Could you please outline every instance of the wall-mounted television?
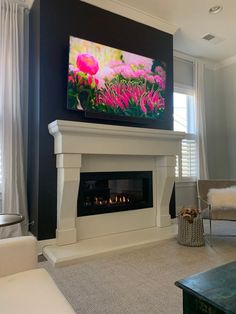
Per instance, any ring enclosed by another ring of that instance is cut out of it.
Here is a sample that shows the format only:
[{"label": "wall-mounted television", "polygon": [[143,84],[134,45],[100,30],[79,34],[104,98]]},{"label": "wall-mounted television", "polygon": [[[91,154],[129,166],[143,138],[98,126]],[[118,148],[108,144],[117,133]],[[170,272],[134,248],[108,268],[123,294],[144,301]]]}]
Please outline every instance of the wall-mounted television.
[{"label": "wall-mounted television", "polygon": [[159,119],[165,110],[166,72],[166,64],[160,60],[153,59],[90,41],[70,36],[69,67],[68,75],[67,104],[68,109],[83,111],[87,115],[97,113],[99,118],[132,120],[137,121],[144,121],[144,119]]}]

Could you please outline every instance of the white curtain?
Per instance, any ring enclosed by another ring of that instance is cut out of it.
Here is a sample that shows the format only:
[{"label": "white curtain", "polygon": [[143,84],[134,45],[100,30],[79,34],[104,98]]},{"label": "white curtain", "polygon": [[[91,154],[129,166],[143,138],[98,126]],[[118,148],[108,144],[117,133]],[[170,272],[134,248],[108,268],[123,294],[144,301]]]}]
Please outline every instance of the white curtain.
[{"label": "white curtain", "polygon": [[25,9],[12,1],[6,0],[0,0],[0,96],[0,116],[1,122],[0,139],[2,159],[3,176],[2,185],[2,213],[22,213],[25,217],[25,221],[21,224],[0,228],[0,237],[3,238],[14,236],[23,235],[27,233],[28,225],[28,220],[26,194],[26,185],[25,178],[26,174],[25,167],[25,145],[26,141],[22,136],[27,134],[22,122],[26,123],[27,107],[27,77],[25,69],[27,54],[27,47],[26,43],[27,39],[27,26]]},{"label": "white curtain", "polygon": [[205,103],[204,80],[204,63],[198,60],[196,61],[195,62],[195,94],[196,108],[197,114],[196,121],[198,136],[198,143],[199,165],[198,170],[199,174],[198,175],[200,179],[208,179],[208,175],[207,154],[207,147],[206,130],[205,107]]}]

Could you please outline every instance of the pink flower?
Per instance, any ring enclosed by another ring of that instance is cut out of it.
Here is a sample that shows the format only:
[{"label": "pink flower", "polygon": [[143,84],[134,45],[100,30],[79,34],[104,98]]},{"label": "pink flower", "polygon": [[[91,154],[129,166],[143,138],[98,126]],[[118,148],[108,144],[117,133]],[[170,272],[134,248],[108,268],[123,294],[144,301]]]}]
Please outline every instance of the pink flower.
[{"label": "pink flower", "polygon": [[165,108],[165,99],[161,98],[160,99],[159,103],[158,108],[163,109]]},{"label": "pink flower", "polygon": [[96,104],[104,104],[107,106],[115,108],[119,108],[126,113],[127,108],[129,110],[130,105],[134,104],[141,109],[141,110],[145,115],[150,114],[150,110],[154,115],[157,110],[162,111],[165,107],[165,103],[158,90],[153,90],[153,88],[148,91],[145,83],[141,84],[135,84],[131,82],[122,80],[122,82],[112,83],[106,83],[104,87],[100,91],[99,96],[96,97]]},{"label": "pink flower", "polygon": [[124,61],[126,64],[135,65],[144,69],[151,69],[153,62],[153,60],[149,58],[142,56],[138,55],[128,52],[123,51],[123,57]]},{"label": "pink flower", "polygon": [[69,64],[69,71],[74,71],[75,67],[71,64]]},{"label": "pink flower", "polygon": [[79,69],[74,67],[72,71],[73,71],[74,75],[76,75],[79,71]]},{"label": "pink flower", "polygon": [[166,77],[166,73],[164,69],[160,66],[157,66],[155,69],[155,73],[156,73],[161,77],[163,81],[163,85],[165,86]]},{"label": "pink flower", "polygon": [[69,83],[70,82],[74,82],[74,79],[72,75],[69,75],[68,78]]},{"label": "pink flower", "polygon": [[160,66],[157,66],[154,71],[160,75],[163,79],[164,81],[166,78],[166,73],[164,69]]},{"label": "pink flower", "polygon": [[153,102],[152,104],[149,100],[147,103],[147,104],[150,110],[153,111],[154,111],[154,107]]},{"label": "pink flower", "polygon": [[93,75],[97,73],[99,69],[98,61],[91,55],[87,53],[83,54],[79,54],[76,61],[77,66],[80,70],[81,71],[88,74]]},{"label": "pink flower", "polygon": [[142,97],[140,101],[140,104],[141,110],[144,111],[142,112],[146,114],[147,112],[147,108],[146,110],[145,104],[146,100],[145,97]]},{"label": "pink flower", "polygon": [[124,110],[124,106],[121,100],[121,98],[120,100],[117,96],[115,99],[116,104],[120,107],[121,110]]},{"label": "pink flower", "polygon": [[144,77],[142,76],[147,75],[147,71],[142,70],[138,69],[140,70],[136,70],[134,73],[134,77],[137,78]]},{"label": "pink flower", "polygon": [[152,75],[148,75],[150,76],[146,76],[148,77],[146,78],[150,83],[154,83],[155,81],[153,76]]},{"label": "pink flower", "polygon": [[121,97],[122,100],[126,108],[130,107],[129,106],[129,104],[130,96],[128,92],[126,93],[124,93]]},{"label": "pink flower", "polygon": [[81,77],[81,76],[78,71],[76,74],[75,72],[77,79],[77,80],[80,84],[81,83],[83,82],[83,77]]},{"label": "pink flower", "polygon": [[165,81],[160,77],[162,76],[156,75],[155,74],[154,78],[156,82],[160,87],[161,89],[165,89]]},{"label": "pink flower", "polygon": [[125,65],[121,70],[121,75],[122,73],[123,77],[128,79],[129,78],[133,77],[133,72],[131,68],[129,66]]},{"label": "pink flower", "polygon": [[105,81],[107,80],[111,80],[113,76],[114,72],[113,69],[108,67],[109,66],[104,66],[103,68],[99,69],[100,70],[96,73],[95,77],[98,81],[98,87],[101,88],[105,86]]},{"label": "pink flower", "polygon": [[92,77],[90,76],[89,75],[87,80],[89,85],[91,85],[93,81]]},{"label": "pink flower", "polygon": [[112,61],[114,60],[110,61],[109,60],[108,65],[109,67],[114,68],[119,66],[123,64],[122,61],[114,61],[116,60]]},{"label": "pink flower", "polygon": [[152,103],[153,103],[157,104],[159,100],[158,93],[156,92],[154,92],[151,99]]}]

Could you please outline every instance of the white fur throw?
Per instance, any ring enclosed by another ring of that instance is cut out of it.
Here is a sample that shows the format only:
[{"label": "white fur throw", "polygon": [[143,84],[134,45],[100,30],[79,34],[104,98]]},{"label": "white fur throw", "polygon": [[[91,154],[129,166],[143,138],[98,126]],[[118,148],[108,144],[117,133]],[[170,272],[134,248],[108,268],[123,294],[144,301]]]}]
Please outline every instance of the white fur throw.
[{"label": "white fur throw", "polygon": [[236,207],[236,186],[230,186],[232,187],[217,189],[210,189],[207,195],[208,199],[208,203],[209,203],[214,207]]}]

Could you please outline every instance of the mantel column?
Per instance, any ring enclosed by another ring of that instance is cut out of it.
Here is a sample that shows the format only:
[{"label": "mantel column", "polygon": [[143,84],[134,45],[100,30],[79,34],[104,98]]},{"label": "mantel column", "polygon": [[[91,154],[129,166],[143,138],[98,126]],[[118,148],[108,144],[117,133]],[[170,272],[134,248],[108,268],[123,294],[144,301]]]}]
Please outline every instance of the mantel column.
[{"label": "mantel column", "polygon": [[157,194],[156,192],[157,198],[157,227],[163,227],[171,225],[171,219],[169,213],[169,204],[171,197],[171,195],[173,188],[175,177],[175,166],[176,160],[175,156],[161,156],[156,158],[156,176],[157,180],[156,184]]},{"label": "mantel column", "polygon": [[56,234],[57,244],[60,245],[71,244],[77,242],[77,235],[75,223],[77,215],[77,201],[80,179],[81,158],[81,154],[57,154],[56,158],[57,168],[57,227]]}]

